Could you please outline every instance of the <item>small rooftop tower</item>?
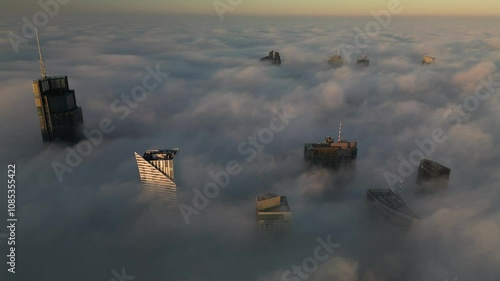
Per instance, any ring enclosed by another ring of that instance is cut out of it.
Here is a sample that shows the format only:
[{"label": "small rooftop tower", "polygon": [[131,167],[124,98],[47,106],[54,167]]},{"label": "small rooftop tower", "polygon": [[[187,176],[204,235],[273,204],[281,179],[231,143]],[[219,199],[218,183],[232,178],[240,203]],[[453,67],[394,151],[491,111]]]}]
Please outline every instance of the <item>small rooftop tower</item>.
[{"label": "small rooftop tower", "polygon": [[340,48],[338,48],[338,50],[337,54],[333,56],[328,59],[328,64],[332,65],[335,68],[341,67],[342,66],[344,61],[341,55],[340,54]]},{"label": "small rooftop tower", "polygon": [[41,73],[42,75],[42,79],[46,79],[46,71],[44,66],[44,62],[41,50],[39,38],[37,28],[35,27],[37,41],[39,57]]},{"label": "small rooftop tower", "polygon": [[370,62],[370,60],[369,60],[366,52],[362,54],[362,56],[357,59],[357,65],[360,66],[368,67]]},{"label": "small rooftop tower", "polygon": [[424,57],[423,55],[422,64],[430,64],[434,63],[435,59],[436,58],[426,55]]}]

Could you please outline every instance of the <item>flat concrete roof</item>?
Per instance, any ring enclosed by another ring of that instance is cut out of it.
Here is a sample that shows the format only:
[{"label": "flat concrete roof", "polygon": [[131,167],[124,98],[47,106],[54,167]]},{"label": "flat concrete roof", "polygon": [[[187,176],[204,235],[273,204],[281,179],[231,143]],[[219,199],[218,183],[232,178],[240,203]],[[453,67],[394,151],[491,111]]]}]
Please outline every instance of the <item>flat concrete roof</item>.
[{"label": "flat concrete roof", "polygon": [[275,206],[267,209],[258,211],[259,213],[276,212],[290,212],[290,208],[288,204],[287,198],[284,196],[280,196],[276,194],[272,193],[269,193],[262,196],[257,196],[257,201],[260,201],[276,197],[280,197],[280,204],[279,206]]}]

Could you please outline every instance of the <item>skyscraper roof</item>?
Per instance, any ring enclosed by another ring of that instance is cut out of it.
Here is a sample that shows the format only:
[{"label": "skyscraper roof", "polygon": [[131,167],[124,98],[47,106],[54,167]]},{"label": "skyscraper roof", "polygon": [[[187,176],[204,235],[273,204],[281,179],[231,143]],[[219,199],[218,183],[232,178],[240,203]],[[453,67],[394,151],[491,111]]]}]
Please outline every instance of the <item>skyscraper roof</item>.
[{"label": "skyscraper roof", "polygon": [[260,197],[259,195],[257,198],[257,208],[259,213],[270,212],[290,212],[290,208],[288,204],[287,198],[284,196],[280,196],[274,193],[268,193]]},{"label": "skyscraper roof", "polygon": [[143,156],[144,159],[149,161],[152,160],[170,160],[174,159],[175,156],[179,149],[175,148],[174,149],[170,149],[152,150],[146,150]]},{"label": "skyscraper roof", "polygon": [[390,189],[369,189],[367,192],[376,200],[391,209],[397,212],[413,218],[418,220],[418,217],[408,206],[403,200]]}]

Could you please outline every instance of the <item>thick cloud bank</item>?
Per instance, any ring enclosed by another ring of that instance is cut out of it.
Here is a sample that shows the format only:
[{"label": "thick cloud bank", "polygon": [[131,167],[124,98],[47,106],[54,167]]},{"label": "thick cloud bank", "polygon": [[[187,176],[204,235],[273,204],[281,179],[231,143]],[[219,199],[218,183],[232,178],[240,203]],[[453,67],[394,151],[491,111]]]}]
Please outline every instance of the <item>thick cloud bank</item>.
[{"label": "thick cloud bank", "polygon": [[[470,280],[497,281],[500,277],[500,195],[498,191],[500,154],[495,144],[500,142],[499,111],[500,32],[494,20],[486,18],[396,18],[366,45],[371,62],[369,68],[357,69],[353,62],[361,53],[354,51],[350,62],[337,69],[330,69],[325,61],[343,44],[354,44],[356,26],[362,29],[371,18],[228,18],[222,24],[216,17],[148,18],[55,21],[40,30],[48,75],[68,75],[70,87],[76,91],[77,101],[82,107],[87,130],[97,129],[102,118],[110,118],[115,129],[59,182],[51,166],[54,160],[64,164],[67,152],[65,144],[42,144],[30,81],[40,76],[34,39],[14,53],[7,38],[7,30],[19,30],[21,23],[16,21],[1,24],[0,66],[2,163],[17,163],[18,194],[17,267],[16,280],[110,280],[123,268],[138,280],[210,281],[215,280],[282,280],[283,273],[312,256],[320,237],[342,244],[305,279],[310,280],[371,281]],[[398,166],[416,150],[422,151],[416,143],[432,137],[435,129],[442,129],[447,140],[434,144],[427,157],[452,169],[448,190],[428,197],[416,194],[415,172],[408,174],[400,195],[422,219],[408,234],[391,233],[378,223],[364,201],[367,188],[388,188],[387,173],[399,175]],[[222,171],[230,161],[236,161],[242,169],[215,198],[186,224],[178,209],[168,212],[151,211],[146,207],[149,198],[142,193],[134,155],[150,148],[178,148],[178,201],[193,207],[193,190],[213,181],[209,173]],[[343,176],[319,169],[307,170],[303,168],[303,143],[322,141],[327,134],[336,137],[339,121],[343,123],[343,138],[358,141],[359,153],[356,172]],[[256,236],[255,196],[274,191],[287,196],[293,214],[291,231],[286,238],[274,240]],[[128,107],[120,98],[143,84],[143,77],[157,66],[169,75],[140,101]],[[278,113],[290,115],[285,126],[257,151],[250,150],[249,137],[259,136]],[[281,52],[282,66],[266,66],[257,61],[272,49]],[[473,98],[479,85],[492,81],[493,91],[483,86],[481,99]],[[421,57],[427,54],[437,58],[433,65],[421,66]],[[0,261],[4,275],[6,243],[2,240]],[[122,106],[122,110],[112,110],[112,105]],[[7,200],[0,200],[3,211]]]}]

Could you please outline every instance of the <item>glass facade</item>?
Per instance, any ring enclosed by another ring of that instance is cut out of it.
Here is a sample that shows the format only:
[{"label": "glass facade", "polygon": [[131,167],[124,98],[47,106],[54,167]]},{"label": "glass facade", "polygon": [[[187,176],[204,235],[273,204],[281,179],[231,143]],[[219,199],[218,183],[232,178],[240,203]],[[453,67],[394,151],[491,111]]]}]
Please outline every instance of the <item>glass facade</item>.
[{"label": "glass facade", "polygon": [[76,142],[83,138],[82,129],[83,131],[83,116],[81,107],[77,106],[74,89],[70,91],[67,76],[63,77],[48,77],[44,79],[40,79],[33,82],[33,90],[42,137],[44,142],[51,142],[57,140]]},{"label": "glass facade", "polygon": [[413,223],[418,222],[419,218],[407,205],[403,200],[390,189],[369,189],[367,192],[367,200],[376,210],[376,214],[383,223],[393,228],[401,231],[405,231],[409,230]]},{"label": "glass facade", "polygon": [[257,213],[257,229],[258,233],[264,233],[279,236],[285,235],[289,231],[291,216],[291,212],[286,197],[271,193],[269,193],[262,196],[258,196],[256,201]]},{"label": "glass facade", "polygon": [[451,170],[448,168],[436,162],[426,159],[422,159],[419,166],[418,170],[416,183],[419,185],[419,191],[426,192],[434,192],[446,189],[448,187],[448,183],[450,176]]},{"label": "glass facade", "polygon": [[176,185],[175,180],[174,158],[178,150],[156,150],[154,151],[146,151],[142,157],[137,152],[135,155],[140,177],[144,190],[145,195],[149,200],[150,206],[154,208],[160,208],[172,209],[176,207],[177,201]]}]

